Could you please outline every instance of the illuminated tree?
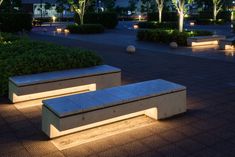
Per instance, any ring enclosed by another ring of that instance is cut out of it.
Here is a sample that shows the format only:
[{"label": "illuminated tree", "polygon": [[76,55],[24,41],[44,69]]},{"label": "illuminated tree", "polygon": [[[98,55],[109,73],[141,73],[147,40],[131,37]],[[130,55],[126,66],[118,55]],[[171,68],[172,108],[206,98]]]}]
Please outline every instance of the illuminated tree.
[{"label": "illuminated tree", "polygon": [[184,22],[185,5],[185,4],[189,4],[192,3],[192,0],[172,0],[172,2],[174,5],[179,15],[179,31],[182,32],[183,32]]},{"label": "illuminated tree", "polygon": [[0,6],[2,4],[3,0],[0,0]]},{"label": "illuminated tree", "polygon": [[156,0],[157,5],[158,9],[159,17],[159,23],[163,22],[162,21],[162,13],[164,6],[164,0]]},{"label": "illuminated tree", "polygon": [[213,2],[213,18],[215,22],[217,20],[217,16],[220,11],[222,10],[222,5],[223,7],[221,0],[212,0]]},{"label": "illuminated tree", "polygon": [[80,19],[80,23],[81,25],[84,24],[84,16],[85,12],[86,4],[88,0],[75,0],[78,2],[76,2],[73,0],[68,0],[68,3],[73,7],[74,11],[78,14]]}]

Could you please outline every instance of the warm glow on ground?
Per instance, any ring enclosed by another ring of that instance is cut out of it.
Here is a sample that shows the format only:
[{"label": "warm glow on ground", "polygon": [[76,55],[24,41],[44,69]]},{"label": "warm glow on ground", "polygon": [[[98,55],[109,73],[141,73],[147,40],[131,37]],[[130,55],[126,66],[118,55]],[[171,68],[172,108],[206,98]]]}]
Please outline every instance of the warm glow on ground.
[{"label": "warm glow on ground", "polygon": [[155,124],[156,121],[146,116],[139,116],[137,117],[120,121],[106,125],[101,126],[72,134],[58,138],[51,140],[54,145],[60,150],[62,150],[76,146],[90,142],[105,138],[122,133],[129,131],[135,130],[136,129],[146,127]]},{"label": "warm glow on ground", "polygon": [[[92,123],[76,127],[77,128],[74,128],[66,130],[60,130],[56,128],[60,126],[55,126],[52,124],[48,124],[50,125],[48,129],[49,129],[49,133],[51,138],[55,138],[56,137],[65,135],[80,131],[82,131],[88,129],[93,128],[104,125],[120,121],[122,120],[131,118],[136,117],[142,115],[147,115],[149,117],[157,119],[157,109],[155,108],[151,108],[149,109],[140,111],[124,115],[108,119]],[[48,110],[49,109],[43,108],[48,111],[46,112],[52,112]],[[47,118],[52,118],[48,116]],[[60,120],[63,121],[63,120],[64,119]],[[58,124],[60,124],[59,122]],[[85,118],[85,115],[84,116]]]}]

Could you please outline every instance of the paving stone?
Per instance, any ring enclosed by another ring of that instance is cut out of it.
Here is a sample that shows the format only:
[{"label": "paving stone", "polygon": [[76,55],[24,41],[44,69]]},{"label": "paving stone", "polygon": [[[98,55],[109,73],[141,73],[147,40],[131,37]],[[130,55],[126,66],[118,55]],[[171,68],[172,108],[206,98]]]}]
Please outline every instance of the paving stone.
[{"label": "paving stone", "polygon": [[109,137],[109,141],[110,139],[112,143],[116,146],[118,146],[126,144],[131,142],[136,141],[136,139],[132,137],[129,133],[130,132],[125,132],[127,133],[123,133],[119,134]]},{"label": "paving stone", "polygon": [[174,144],[176,145],[176,146],[181,148],[183,150],[189,154],[192,154],[201,150],[206,147],[205,146],[205,145],[199,143],[194,141],[194,140],[189,139],[185,139],[180,141]]},{"label": "paving stone", "polygon": [[159,152],[165,156],[166,157],[183,157],[187,155],[186,152],[175,145],[173,144],[169,145],[168,145],[162,148],[158,149],[158,153]]},{"label": "paving stone", "polygon": [[10,124],[15,123],[17,122],[26,120],[26,117],[22,115],[15,115],[17,116],[12,116],[5,118],[5,121]]},{"label": "paving stone", "polygon": [[181,140],[185,138],[185,136],[181,133],[177,131],[173,130],[165,132],[161,134],[160,133],[160,137],[161,137],[166,140],[170,142],[176,142]]},{"label": "paving stone", "polygon": [[31,155],[23,148],[24,149],[19,149],[19,150],[6,153],[5,151],[5,153],[0,151],[0,156],[3,157],[31,157]]},{"label": "paving stone", "polygon": [[0,136],[0,144],[3,144],[15,142],[17,141],[17,137],[16,139],[14,132],[4,132],[6,133],[1,133]]},{"label": "paving stone", "polygon": [[99,153],[100,152],[105,151],[115,146],[115,145],[111,140],[107,140],[105,137],[104,139],[93,141],[85,144],[86,146],[95,152]]},{"label": "paving stone", "polygon": [[220,153],[221,154],[222,154],[227,157],[234,157],[235,151],[235,144],[231,143],[233,142],[226,141],[222,141],[224,142],[220,142],[210,147],[211,148],[215,151]]},{"label": "paving stone", "polygon": [[61,152],[57,151],[57,152],[50,153],[43,156],[44,157],[65,157]]},{"label": "paving stone", "polygon": [[13,152],[19,151],[23,149],[24,149],[24,148],[20,142],[18,141],[10,141],[12,142],[1,143],[0,146],[0,150],[1,150],[0,152],[3,154],[5,154]]},{"label": "paving stone", "polygon": [[129,155],[127,156],[136,156],[145,152],[147,152],[151,150],[143,144],[137,141],[135,141],[121,146],[119,147]]},{"label": "paving stone", "polygon": [[86,146],[84,145],[79,145],[81,146],[77,146],[67,149],[63,150],[62,153],[66,156],[71,157],[75,157],[79,156],[80,157],[85,157],[93,155],[91,154],[96,154],[95,152]]},{"label": "paving stone", "polygon": [[203,130],[195,128],[190,125],[187,125],[176,129],[176,131],[177,131],[183,134],[183,135],[188,137],[195,136],[205,131],[203,131]]},{"label": "paving stone", "polygon": [[10,127],[15,130],[23,130],[21,129],[25,130],[25,128],[26,128],[30,129],[32,126],[32,124],[27,120],[21,120],[19,121],[18,121],[14,123],[10,124]]},{"label": "paving stone", "polygon": [[148,137],[154,134],[154,133],[147,129],[145,128],[147,127],[143,127],[141,128],[135,129],[129,132],[129,134],[132,138],[137,139],[142,139],[146,137]]},{"label": "paving stone", "polygon": [[1,130],[0,128],[0,134],[2,134],[8,132],[12,132],[12,128],[10,127],[8,126],[10,125],[5,124],[0,126]]},{"label": "paving stone", "polygon": [[211,133],[211,134],[220,138],[222,138],[226,140],[227,139],[229,139],[235,137],[235,131],[229,126],[231,125],[227,125],[227,126],[222,127],[215,130]]},{"label": "paving stone", "polygon": [[12,105],[14,107],[10,107],[4,108],[4,109],[1,113],[0,111],[0,115],[5,119],[9,118],[7,117],[16,116],[21,116],[21,112],[19,111]]},{"label": "paving stone", "polygon": [[32,126],[29,127],[23,128],[22,128],[15,131],[15,134],[18,139],[23,139],[21,140],[26,139],[28,138],[28,137],[40,135],[42,134],[42,131],[37,129]]},{"label": "paving stone", "polygon": [[199,134],[191,138],[194,140],[198,142],[207,146],[210,146],[216,144],[217,142],[221,142],[223,139],[216,136],[212,135],[208,133],[201,133],[203,134]]},{"label": "paving stone", "polygon": [[187,157],[224,157],[224,154],[221,153],[217,151],[210,148],[206,148],[206,149],[201,150],[203,151],[195,152],[192,156],[192,154]]},{"label": "paving stone", "polygon": [[154,150],[156,150],[169,144],[170,144],[170,142],[162,138],[157,135],[152,135],[154,136],[147,137],[143,139],[140,140],[140,142],[141,142],[145,145]]},{"label": "paving stone", "polygon": [[57,148],[49,141],[47,137],[44,136],[46,135],[34,135],[30,137],[25,138],[22,142],[23,144],[23,145],[28,152],[33,156],[40,156],[55,152],[57,151]]},{"label": "paving stone", "polygon": [[100,157],[125,157],[129,155],[121,149],[117,147],[118,148],[115,148],[109,149],[103,152],[101,152],[97,155]]},{"label": "paving stone", "polygon": [[209,124],[205,119],[204,121],[202,120],[197,122],[196,122],[191,125],[191,126],[197,128],[195,129],[200,129],[206,132],[207,131],[217,128],[215,126],[211,125],[210,126],[210,122]]},{"label": "paving stone", "polygon": [[171,129],[164,127],[160,125],[159,124],[159,123],[154,124],[156,125],[152,125],[145,128],[149,130],[152,132],[154,133],[152,134],[159,134],[165,132],[172,130]]},{"label": "paving stone", "polygon": [[163,154],[160,153],[156,151],[149,151],[151,152],[146,152],[139,155],[138,157],[164,157]]}]

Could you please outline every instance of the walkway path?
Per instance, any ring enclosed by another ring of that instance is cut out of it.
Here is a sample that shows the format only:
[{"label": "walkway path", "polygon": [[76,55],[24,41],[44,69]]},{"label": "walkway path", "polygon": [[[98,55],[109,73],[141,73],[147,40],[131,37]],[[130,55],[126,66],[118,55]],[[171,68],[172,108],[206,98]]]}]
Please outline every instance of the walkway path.
[{"label": "walkway path", "polygon": [[[62,33],[54,33],[55,27],[34,28],[33,32],[38,33],[36,34],[46,35],[44,38],[48,38],[46,36],[55,36],[68,39],[75,39],[81,42],[87,42],[93,44],[98,44],[118,46],[125,47],[128,45],[135,45],[139,49],[147,50],[158,53],[170,53],[182,55],[213,59],[222,60],[224,61],[235,62],[235,51],[226,51],[218,50],[218,47],[214,46],[205,46],[197,48],[191,48],[181,47],[177,49],[171,49],[168,45],[148,42],[137,41],[136,36],[136,30],[131,29],[134,22],[120,22],[116,30],[108,30],[103,34],[84,35],[80,35],[70,34],[66,35]],[[199,26],[191,27],[187,26],[187,29],[191,28],[196,29],[204,29],[216,32],[220,34],[224,34],[230,36],[232,35],[230,31],[229,24],[224,26],[205,26],[197,27]],[[42,32],[43,28],[47,30],[47,32]]]}]

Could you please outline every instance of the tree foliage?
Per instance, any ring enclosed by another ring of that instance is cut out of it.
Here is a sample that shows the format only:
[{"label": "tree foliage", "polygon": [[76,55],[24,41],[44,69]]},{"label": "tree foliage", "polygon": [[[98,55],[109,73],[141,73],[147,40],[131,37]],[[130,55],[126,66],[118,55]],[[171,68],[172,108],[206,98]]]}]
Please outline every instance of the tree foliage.
[{"label": "tree foliage", "polygon": [[150,13],[151,12],[155,12],[156,8],[156,4],[155,0],[142,0],[141,11],[141,12],[145,12]]},{"label": "tree foliage", "polygon": [[101,1],[103,2],[105,9],[109,11],[114,9],[115,3],[115,1],[113,0],[105,0]]},{"label": "tree foliage", "polygon": [[129,0],[129,9],[131,12],[135,11],[137,7],[136,4],[136,0]]},{"label": "tree foliage", "polygon": [[0,11],[7,12],[13,12],[18,10],[16,8],[21,9],[21,0],[0,0]]}]

